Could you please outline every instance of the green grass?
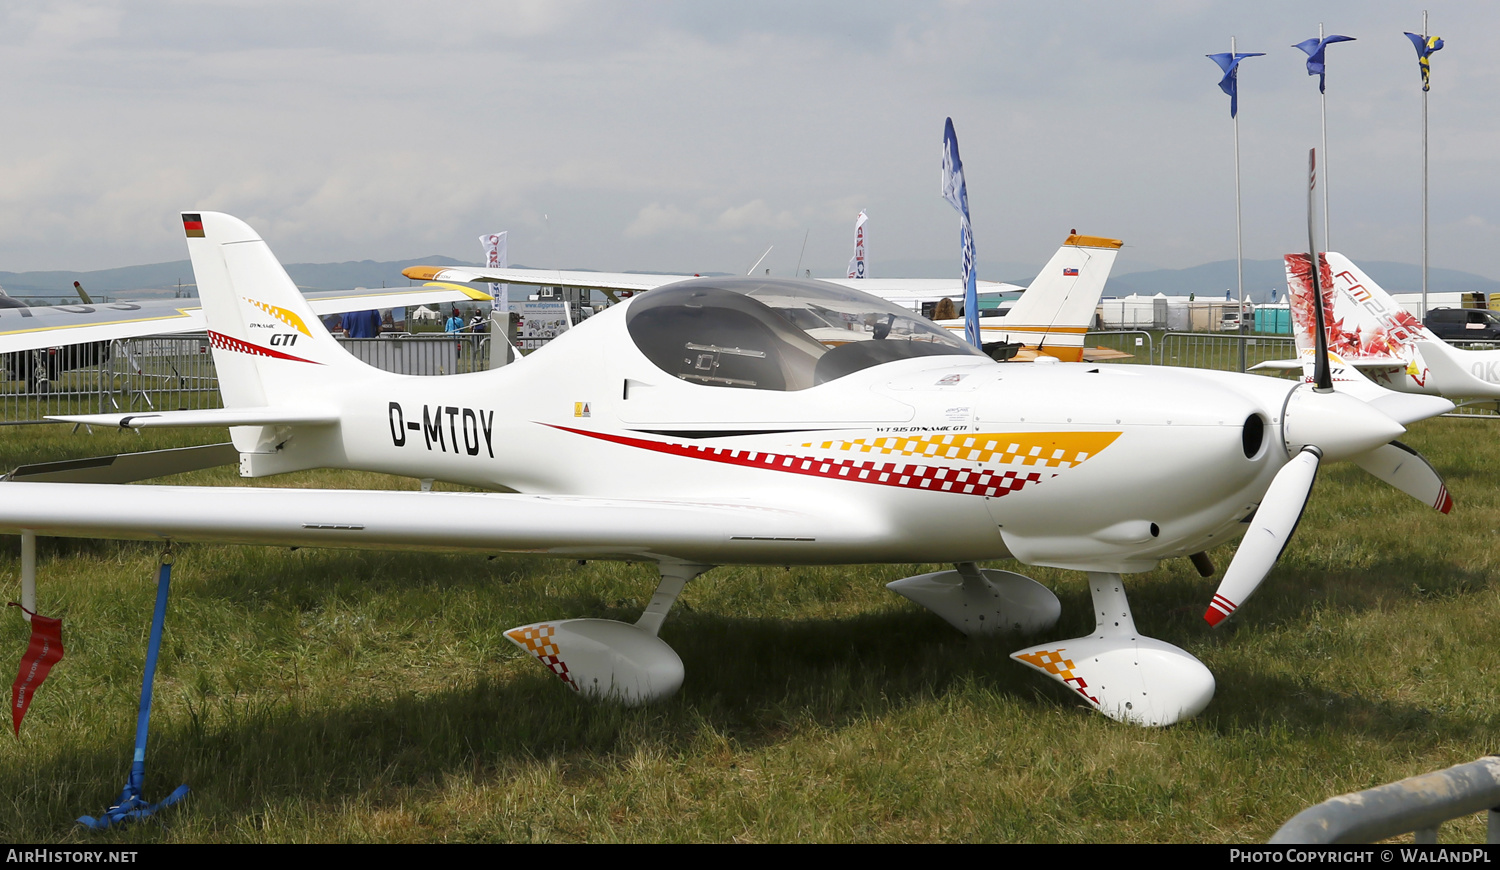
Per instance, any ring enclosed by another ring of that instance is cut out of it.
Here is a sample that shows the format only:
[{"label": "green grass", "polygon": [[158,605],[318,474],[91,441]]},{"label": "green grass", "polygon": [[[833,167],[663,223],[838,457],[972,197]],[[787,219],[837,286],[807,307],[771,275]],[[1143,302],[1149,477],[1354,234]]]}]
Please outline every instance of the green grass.
[{"label": "green grass", "polygon": [[[151,821],[99,836],[71,823],[102,810],[117,796],[128,767],[154,586],[155,547],[140,544],[43,538],[39,582],[42,611],[63,617],[67,655],[37,697],[19,739],[0,739],[0,837],[12,842],[849,841],[1262,842],[1295,812],[1333,795],[1460,763],[1496,750],[1500,661],[1493,624],[1500,609],[1500,490],[1494,479],[1499,431],[1489,421],[1440,419],[1416,425],[1407,439],[1444,472],[1459,505],[1444,518],[1345,464],[1324,469],[1295,539],[1260,592],[1225,628],[1210,630],[1200,617],[1218,579],[1202,580],[1183,559],[1126,579],[1140,629],[1197,654],[1217,677],[1219,693],[1202,716],[1166,730],[1122,726],[1080,706],[1067,691],[1006,657],[1029,640],[964,638],[882,584],[931,567],[718,568],[690,584],[661,632],[688,666],[683,691],[663,704],[630,710],[584,703],[502,637],[504,629],[540,619],[590,616],[634,620],[655,585],[643,564],[204,546],[179,548],[156,694],[146,796],[157,800],[185,781],[193,794]],[[185,434],[71,433],[63,427],[0,429],[5,465],[192,443]],[[1072,637],[1093,627],[1082,575],[1027,568],[1062,598],[1064,620],[1048,637]],[[414,483],[370,474],[308,472],[256,484],[413,487]],[[26,642],[22,621],[10,610],[0,626],[0,648],[12,668]],[[1483,840],[1481,816],[1444,827],[1444,840]],[[19,596],[15,538],[4,540],[7,596]],[[186,476],[187,483],[241,483],[223,469]],[[1212,553],[1222,570],[1233,547]]]}]

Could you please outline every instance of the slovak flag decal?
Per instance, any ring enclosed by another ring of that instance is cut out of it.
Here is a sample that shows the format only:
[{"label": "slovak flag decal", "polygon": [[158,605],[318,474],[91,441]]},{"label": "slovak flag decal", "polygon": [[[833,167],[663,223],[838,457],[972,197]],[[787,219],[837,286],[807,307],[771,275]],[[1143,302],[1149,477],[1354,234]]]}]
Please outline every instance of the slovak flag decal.
[{"label": "slovak flag decal", "polygon": [[1064,267],[1062,274],[1066,277],[1077,277],[1079,274],[1079,268],[1070,268]]}]

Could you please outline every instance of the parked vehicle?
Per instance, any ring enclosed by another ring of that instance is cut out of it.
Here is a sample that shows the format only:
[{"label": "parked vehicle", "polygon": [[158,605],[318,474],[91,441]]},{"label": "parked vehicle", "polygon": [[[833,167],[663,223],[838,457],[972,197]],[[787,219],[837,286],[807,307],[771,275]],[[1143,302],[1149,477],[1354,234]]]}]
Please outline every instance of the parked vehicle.
[{"label": "parked vehicle", "polygon": [[1463,340],[1467,339],[1488,340],[1500,339],[1500,315],[1486,309],[1437,308],[1428,311],[1424,324],[1428,329],[1440,338],[1447,340]]}]

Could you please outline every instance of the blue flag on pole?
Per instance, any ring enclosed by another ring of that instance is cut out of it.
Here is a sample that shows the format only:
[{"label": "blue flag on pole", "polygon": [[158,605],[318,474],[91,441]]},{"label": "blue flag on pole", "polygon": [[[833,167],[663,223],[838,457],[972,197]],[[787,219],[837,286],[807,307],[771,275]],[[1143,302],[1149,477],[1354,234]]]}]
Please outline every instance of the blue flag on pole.
[{"label": "blue flag on pole", "polygon": [[1264,56],[1264,53],[1218,53],[1206,55],[1220,67],[1225,74],[1219,83],[1221,90],[1231,98],[1231,118],[1237,117],[1237,67],[1242,60],[1251,57]]},{"label": "blue flag on pole", "polygon": [[962,278],[964,286],[965,337],[976,348],[983,346],[980,335],[975,268],[975,252],[970,222],[966,188],[956,135],[952,121],[950,117],[945,122],[942,165],[942,196],[960,213],[960,237],[962,252]]},{"label": "blue flag on pole", "polygon": [[1355,38],[1341,35],[1330,35],[1321,39],[1315,38],[1308,39],[1293,46],[1303,51],[1309,56],[1306,64],[1308,75],[1319,75],[1320,93],[1324,93],[1326,73],[1325,64],[1325,48],[1332,43],[1351,41],[1355,41]]},{"label": "blue flag on pole", "polygon": [[1409,32],[1404,33],[1411,40],[1419,57],[1424,92],[1430,90],[1430,55],[1444,47],[1444,40],[1438,37],[1420,35]]}]

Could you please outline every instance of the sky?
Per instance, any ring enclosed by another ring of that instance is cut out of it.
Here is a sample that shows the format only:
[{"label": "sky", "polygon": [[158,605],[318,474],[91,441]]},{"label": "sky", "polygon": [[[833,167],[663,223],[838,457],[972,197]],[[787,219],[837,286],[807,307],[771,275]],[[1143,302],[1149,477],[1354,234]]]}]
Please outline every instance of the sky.
[{"label": "sky", "polygon": [[[103,268],[184,259],[179,210],[222,210],[250,222],[285,263],[389,260],[438,254],[479,262],[479,234],[508,229],[512,262],[555,268],[743,273],[770,247],[760,269],[841,274],[851,253],[855,215],[866,209],[869,274],[879,278],[926,263],[958,272],[958,217],[938,193],[943,119],[954,118],[964,162],[982,279],[1015,280],[1017,264],[1042,264],[1071,229],[1125,240],[1117,272],[1186,267],[1235,257],[1234,130],[1210,52],[1265,51],[1241,65],[1239,129],[1244,257],[1269,260],[1306,247],[1306,158],[1320,136],[1318,86],[1294,44],[1325,30],[1358,38],[1327,49],[1331,248],[1360,259],[1421,262],[1422,94],[1416,53],[1402,31],[1421,31],[1424,5],[1376,0],[1223,2],[1184,0],[1046,3],[782,2],[282,2],[278,0],[53,0],[46,4],[0,3],[0,100],[8,119],[0,133],[0,271]],[[1500,279],[1500,120],[1493,83],[1500,80],[1500,4],[1427,1],[1432,32],[1447,43],[1434,57],[1430,104],[1430,263]]]}]

